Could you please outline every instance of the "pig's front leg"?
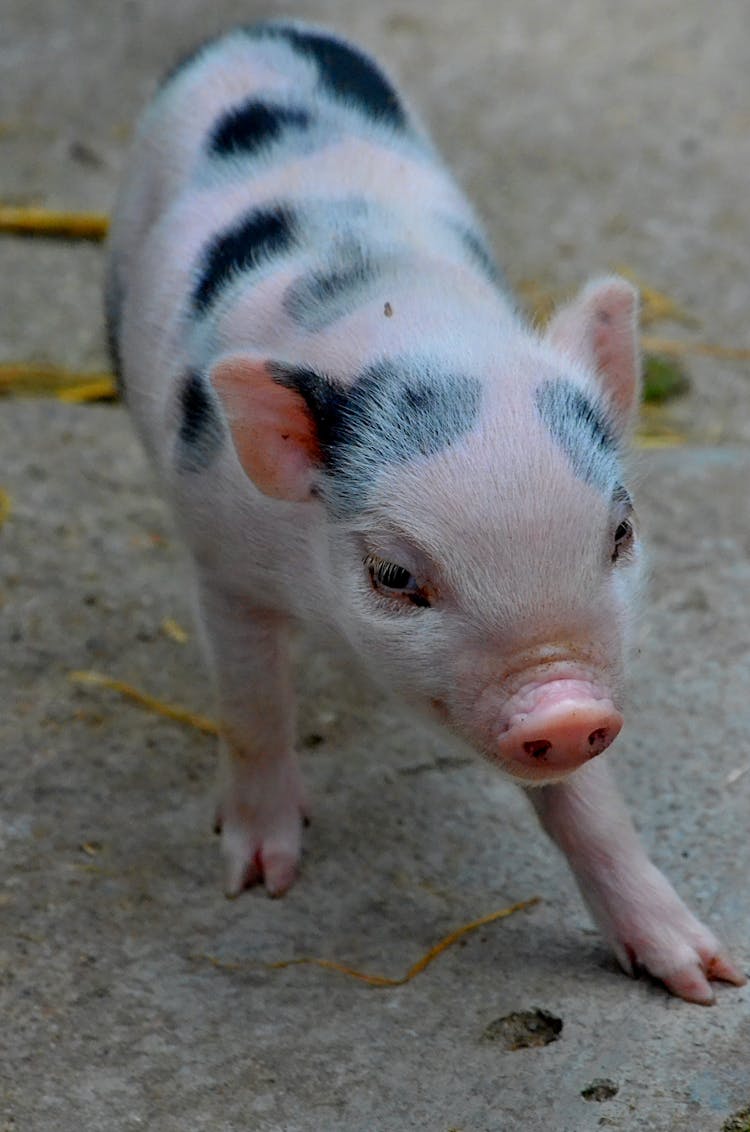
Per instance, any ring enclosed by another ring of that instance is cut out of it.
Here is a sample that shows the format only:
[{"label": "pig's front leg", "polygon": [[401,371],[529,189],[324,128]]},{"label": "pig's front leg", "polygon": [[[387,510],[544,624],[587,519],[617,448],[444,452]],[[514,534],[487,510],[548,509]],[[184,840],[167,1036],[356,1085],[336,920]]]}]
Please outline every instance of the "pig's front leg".
[{"label": "pig's front leg", "polygon": [[288,621],[277,614],[250,608],[246,601],[204,588],[198,598],[216,683],[222,733],[220,744],[220,775],[217,820],[225,866],[225,892],[230,897],[262,879],[269,894],[277,896],[286,891],[296,878],[301,849],[301,830],[305,806],[304,791],[294,749],[294,708],[288,653]]},{"label": "pig's front leg", "polygon": [[593,919],[610,943],[621,966],[629,975],[643,969],[664,982],[672,993],[691,1002],[709,1004],[715,1000],[708,980],[715,979],[741,985],[747,980],[712,933],[694,917],[659,870],[648,859],[605,763],[598,760],[588,764],[563,782],[529,791],[529,796],[544,827],[568,859]]}]

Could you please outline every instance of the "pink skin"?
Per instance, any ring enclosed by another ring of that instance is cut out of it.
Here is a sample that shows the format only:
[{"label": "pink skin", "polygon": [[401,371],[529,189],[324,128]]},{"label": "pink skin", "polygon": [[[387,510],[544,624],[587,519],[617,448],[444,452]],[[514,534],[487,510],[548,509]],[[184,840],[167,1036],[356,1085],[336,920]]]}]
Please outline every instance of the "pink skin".
[{"label": "pink skin", "polygon": [[294,707],[288,659],[288,624],[285,618],[238,604],[234,597],[215,590],[200,589],[199,600],[216,679],[222,728],[219,801],[215,817],[225,863],[225,893],[232,898],[249,886],[263,880],[270,896],[281,896],[296,879],[299,864],[302,823],[307,814],[307,803],[294,749]]},{"label": "pink skin", "polygon": [[616,737],[622,726],[623,718],[608,695],[594,684],[582,680],[558,678],[528,687],[514,697],[508,713],[508,720],[498,739],[497,748],[499,759],[514,776],[528,781],[547,780],[565,775],[605,750]]},{"label": "pink skin", "polygon": [[624,971],[633,976],[643,969],[664,983],[672,993],[688,1001],[710,1006],[716,998],[709,982],[717,980],[743,986],[747,978],[715,936],[690,912],[661,872],[648,859],[612,779],[605,760],[596,759],[563,782],[529,791],[529,797],[545,829],[564,853],[572,869],[589,910]]}]

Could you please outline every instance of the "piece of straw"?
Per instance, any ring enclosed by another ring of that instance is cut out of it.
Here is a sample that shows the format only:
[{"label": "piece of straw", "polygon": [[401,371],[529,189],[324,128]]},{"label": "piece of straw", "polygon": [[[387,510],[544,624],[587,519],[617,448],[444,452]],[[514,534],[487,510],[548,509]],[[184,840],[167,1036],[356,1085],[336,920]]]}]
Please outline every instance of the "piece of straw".
[{"label": "piece of straw", "polygon": [[484,926],[534,906],[540,902],[540,897],[535,896],[481,917],[459,927],[441,939],[399,978],[363,972],[334,960],[315,957],[304,957],[268,962],[252,960],[240,961],[224,960],[208,954],[195,955],[195,959],[203,960],[222,970],[235,971],[251,966],[259,965],[271,970],[303,965],[312,965],[343,974],[374,987],[391,988],[405,985],[421,973],[441,954],[464,936]]},{"label": "piece of straw", "polygon": [[189,639],[189,634],[174,618],[164,618],[161,623],[161,629],[168,638],[179,644],[185,644]]},{"label": "piece of straw", "polygon": [[81,373],[45,363],[23,362],[0,362],[0,395],[26,395],[35,396],[54,395],[64,400],[79,401],[109,399],[117,396],[116,382],[111,374],[99,372]]},{"label": "piece of straw", "polygon": [[101,240],[106,237],[109,227],[109,218],[103,214],[84,212],[74,212],[35,207],[0,205],[0,232],[36,236]]},{"label": "piece of straw", "polygon": [[75,684],[102,687],[117,692],[145,709],[173,720],[193,727],[203,733],[211,735],[220,735],[219,725],[208,717],[192,712],[182,706],[168,704],[147,693],[141,691],[128,683],[95,671],[85,670],[69,672],[69,679]]}]

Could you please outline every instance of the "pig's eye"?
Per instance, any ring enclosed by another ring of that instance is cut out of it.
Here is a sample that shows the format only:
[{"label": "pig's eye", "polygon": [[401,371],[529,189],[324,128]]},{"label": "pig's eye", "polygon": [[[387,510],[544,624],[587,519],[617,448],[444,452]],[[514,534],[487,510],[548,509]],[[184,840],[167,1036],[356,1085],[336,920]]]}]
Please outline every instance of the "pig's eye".
[{"label": "pig's eye", "polygon": [[632,544],[634,535],[633,524],[629,518],[624,518],[619,523],[615,531],[614,538],[614,547],[612,555],[612,561],[616,562],[621,555],[625,554]]},{"label": "pig's eye", "polygon": [[379,558],[373,555],[367,555],[364,561],[369,574],[371,583],[375,591],[387,597],[406,602],[421,608],[428,607],[430,602],[425,592],[418,584],[415,578],[406,568]]}]

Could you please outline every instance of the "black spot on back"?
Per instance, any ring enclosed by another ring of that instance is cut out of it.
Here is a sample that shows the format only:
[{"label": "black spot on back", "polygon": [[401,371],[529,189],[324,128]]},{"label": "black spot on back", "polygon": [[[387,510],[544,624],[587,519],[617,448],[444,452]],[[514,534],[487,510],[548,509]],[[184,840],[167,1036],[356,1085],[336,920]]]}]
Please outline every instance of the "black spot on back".
[{"label": "black spot on back", "polygon": [[493,284],[500,286],[505,286],[505,281],[502,273],[488,247],[478,234],[471,229],[461,228],[457,231],[470,259]]},{"label": "black spot on back", "polygon": [[202,470],[209,466],[224,440],[224,426],[216,402],[209,389],[206,379],[200,373],[190,372],[184,379],[180,392],[180,403],[181,420],[178,435],[178,464],[181,470],[194,472]]},{"label": "black spot on back", "polygon": [[113,264],[111,264],[104,291],[104,310],[106,339],[110,358],[118,389],[122,394],[123,388],[121,358],[119,342],[120,325],[123,297],[121,285]]},{"label": "black spot on back", "polygon": [[212,239],[201,255],[202,263],[199,279],[192,296],[195,312],[204,313],[219,291],[239,273],[258,267],[264,262],[291,249],[295,241],[296,221],[291,209],[283,205],[253,210],[227,230]]},{"label": "black spot on back", "polygon": [[536,389],[535,398],[537,409],[546,426],[571,463],[574,473],[581,479],[608,494],[613,490],[616,472],[617,446],[613,431],[603,411],[591,402],[584,392],[569,380],[547,380]]},{"label": "black spot on back", "polygon": [[382,267],[357,240],[352,239],[344,242],[337,250],[337,261],[330,266],[309,273],[294,281],[286,291],[282,304],[286,312],[299,324],[309,331],[317,331],[329,325],[350,311],[357,300],[381,277]]},{"label": "black spot on back", "polygon": [[310,125],[311,115],[302,108],[280,106],[250,98],[246,102],[227,111],[218,120],[210,136],[208,148],[211,153],[221,156],[236,155],[250,155],[278,140],[289,129],[306,129]]},{"label": "black spot on back", "polygon": [[374,481],[385,467],[432,455],[453,444],[473,426],[479,411],[482,385],[474,378],[441,372],[429,363],[410,359],[384,362],[369,367],[346,389],[306,368],[275,366],[272,370],[273,379],[301,394],[316,424],[324,465],[328,474],[325,493],[328,504],[340,515],[354,514],[364,506]]},{"label": "black spot on back", "polygon": [[356,47],[321,31],[269,21],[238,28],[228,34],[210,37],[182,56],[165,74],[160,85],[164,86],[186,70],[216,43],[239,33],[253,39],[272,38],[285,39],[298,53],[314,61],[321,87],[333,96],[353,105],[370,117],[383,122],[401,131],[409,127],[408,117],[395,88],[372,58]]},{"label": "black spot on back", "polygon": [[356,107],[372,118],[386,123],[400,131],[408,127],[407,117],[396,90],[372,59],[354,46],[321,32],[305,29],[270,24],[256,28],[256,34],[283,37],[299,52],[315,62],[322,87],[336,97]]}]

